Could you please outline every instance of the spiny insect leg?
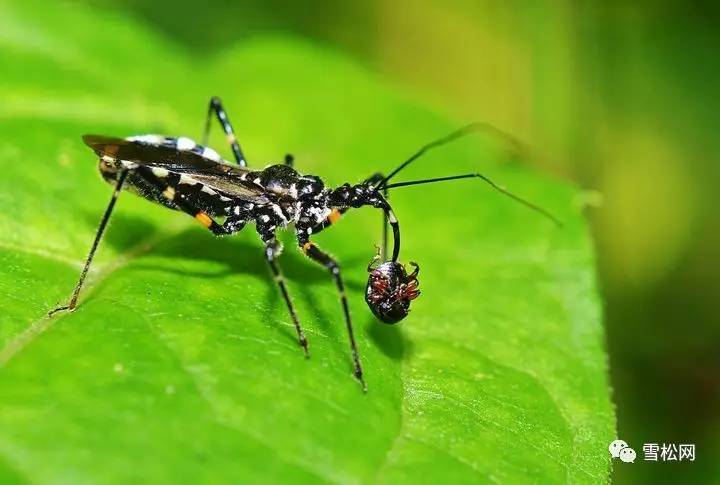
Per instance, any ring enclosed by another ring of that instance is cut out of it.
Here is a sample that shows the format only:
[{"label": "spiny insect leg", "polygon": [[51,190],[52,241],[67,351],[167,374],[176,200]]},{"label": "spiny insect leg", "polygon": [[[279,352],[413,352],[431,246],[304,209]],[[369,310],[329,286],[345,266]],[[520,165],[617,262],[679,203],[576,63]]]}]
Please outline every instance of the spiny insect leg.
[{"label": "spiny insect leg", "polygon": [[353,359],[354,369],[354,374],[361,384],[363,391],[367,391],[367,386],[364,380],[359,354],[356,343],[346,294],[338,263],[326,253],[321,250],[313,243],[308,240],[299,239],[299,243],[304,253],[310,258],[325,267],[331,272],[340,296],[341,306],[342,304]]},{"label": "spiny insect leg", "polygon": [[[400,230],[399,223],[391,207],[386,202],[382,207],[384,214],[384,220],[389,224],[392,229],[393,235],[393,242],[392,261],[397,263],[400,247]],[[387,233],[385,230],[384,237],[384,247],[387,247]],[[382,252],[384,261],[388,261],[386,254],[386,250]],[[385,224],[385,228],[387,228],[387,224]]]},{"label": "spiny insect leg", "polygon": [[236,161],[241,167],[248,166],[240,147],[229,119],[223,107],[219,97],[213,96],[210,101],[207,114],[203,138],[203,145],[207,145],[208,141],[210,126],[212,115],[214,112],[222,127],[227,140],[231,147]]},{"label": "spiny insect leg", "polygon": [[[382,226],[381,253],[382,261],[387,261],[388,232],[388,211],[383,211],[382,220]],[[388,192],[386,188],[382,188],[382,193],[386,200],[388,199]]]},{"label": "spiny insect leg", "polygon": [[276,260],[282,250],[282,245],[275,238],[274,234],[271,235],[267,234],[263,239],[265,242],[265,257],[270,267],[276,282],[290,314],[295,326],[298,337],[298,342],[303,349],[306,357],[309,357],[308,343],[288,291],[286,285],[284,277]]},{"label": "spiny insect leg", "polygon": [[[379,256],[381,255],[383,261],[387,261],[388,223],[388,214],[385,210],[382,216],[382,221],[381,242]],[[374,186],[378,186],[385,179],[381,172],[377,172],[365,179],[364,183],[373,185]],[[383,196],[387,201],[389,193],[383,186],[382,191]]]},{"label": "spiny insect leg", "polygon": [[102,218],[90,251],[88,255],[79,279],[76,285],[68,305],[58,307],[52,310],[48,314],[49,316],[64,310],[72,311],[76,306],[79,295],[93,259],[118,197],[128,174],[127,170],[123,170],[119,174],[114,190],[107,208]]}]

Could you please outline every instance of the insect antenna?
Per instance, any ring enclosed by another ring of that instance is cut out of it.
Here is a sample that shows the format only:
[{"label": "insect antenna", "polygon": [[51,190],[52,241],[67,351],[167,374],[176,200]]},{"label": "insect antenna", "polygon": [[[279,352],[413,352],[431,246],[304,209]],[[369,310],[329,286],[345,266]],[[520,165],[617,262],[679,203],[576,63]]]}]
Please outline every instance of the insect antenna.
[{"label": "insect antenna", "polygon": [[435,140],[424,145],[415,153],[403,162],[375,186],[376,189],[380,189],[386,185],[390,179],[414,161],[430,150],[449,143],[457,139],[472,133],[483,132],[487,132],[492,133],[500,137],[510,145],[513,151],[518,152],[524,151],[523,144],[511,135],[489,124],[476,122],[467,125],[441,138]]},{"label": "insect antenna", "polygon": [[388,184],[389,180],[413,162],[430,150],[447,144],[469,134],[479,132],[489,132],[498,136],[508,143],[514,152],[521,153],[525,151],[522,143],[511,135],[489,124],[476,122],[467,125],[443,137],[426,144],[396,168],[375,186],[375,190],[385,190],[405,186],[417,185],[468,178],[480,178],[498,191],[553,221],[557,226],[562,227],[562,222],[544,209],[516,195],[495,183],[487,177],[479,173],[457,175]]},{"label": "insect antenna", "polygon": [[557,226],[562,227],[563,223],[554,216],[544,209],[510,192],[503,187],[498,185],[487,177],[479,173],[466,174],[409,181],[383,185],[383,189],[389,189],[407,186],[426,184],[454,180],[470,178],[478,178],[489,184],[496,190],[536,212],[544,216],[554,222]]}]

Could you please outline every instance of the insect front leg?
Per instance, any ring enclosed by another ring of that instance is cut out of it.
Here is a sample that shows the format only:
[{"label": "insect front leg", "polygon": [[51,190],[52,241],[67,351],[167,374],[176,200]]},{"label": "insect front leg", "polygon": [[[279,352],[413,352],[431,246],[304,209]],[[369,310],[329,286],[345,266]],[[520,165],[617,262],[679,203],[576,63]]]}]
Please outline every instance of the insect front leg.
[{"label": "insect front leg", "polygon": [[232,149],[234,157],[239,166],[244,167],[248,165],[239,145],[232,126],[219,97],[213,96],[210,101],[207,114],[203,138],[203,145],[207,145],[208,141],[211,119],[214,112],[224,131],[226,138]]},{"label": "insect front leg", "polygon": [[360,382],[364,391],[367,391],[367,386],[364,380],[363,375],[362,368],[352,325],[348,302],[343,281],[338,263],[326,253],[318,248],[314,243],[309,240],[307,230],[300,228],[297,231],[298,242],[303,251],[309,258],[325,267],[329,270],[335,282],[339,295],[344,314],[352,354],[354,369],[354,375]]},{"label": "insect front leg", "polygon": [[277,259],[281,253],[283,248],[282,243],[276,240],[275,233],[277,223],[268,215],[263,214],[258,218],[256,227],[259,234],[265,244],[264,254],[272,273],[292,319],[297,333],[299,345],[303,348],[306,357],[309,357],[308,344],[307,340],[299,320],[296,310],[288,292],[285,280],[281,270],[277,262]]},{"label": "insect front leg", "polygon": [[[387,261],[388,223],[388,213],[384,211],[382,215],[382,221],[381,244],[379,253],[379,257],[381,255],[383,261]],[[381,173],[377,172],[366,179],[363,183],[367,183],[374,185],[381,183],[384,177]],[[388,190],[383,187],[382,192],[383,197],[387,200],[388,198]]]},{"label": "insect front leg", "polygon": [[73,292],[70,300],[68,304],[64,306],[60,306],[52,310],[48,314],[49,316],[61,311],[72,311],[76,306],[79,295],[93,259],[118,197],[128,174],[127,170],[122,170],[119,174],[114,190],[107,208],[102,218],[91,248],[84,265],[82,272]]}]

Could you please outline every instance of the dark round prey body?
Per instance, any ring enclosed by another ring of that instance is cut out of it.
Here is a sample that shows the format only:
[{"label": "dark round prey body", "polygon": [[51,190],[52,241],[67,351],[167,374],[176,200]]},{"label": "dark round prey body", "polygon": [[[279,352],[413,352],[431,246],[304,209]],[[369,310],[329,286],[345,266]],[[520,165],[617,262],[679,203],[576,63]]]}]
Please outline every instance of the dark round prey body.
[{"label": "dark round prey body", "polygon": [[379,258],[375,257],[368,267],[369,276],[365,296],[366,302],[376,317],[385,323],[394,324],[405,318],[408,314],[411,301],[420,295],[418,278],[419,266],[413,262],[409,262],[414,268],[412,273],[408,274],[404,266],[398,262],[389,261],[377,264]]}]

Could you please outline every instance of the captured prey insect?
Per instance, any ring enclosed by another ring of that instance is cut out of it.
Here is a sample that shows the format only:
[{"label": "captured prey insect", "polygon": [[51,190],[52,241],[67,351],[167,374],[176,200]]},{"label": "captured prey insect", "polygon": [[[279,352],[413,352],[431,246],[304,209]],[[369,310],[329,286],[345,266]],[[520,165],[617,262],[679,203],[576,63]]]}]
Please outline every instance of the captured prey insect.
[{"label": "captured prey insect", "polygon": [[[385,177],[378,173],[357,184],[346,183],[336,188],[326,187],[321,178],[313,175],[302,175],[294,169],[292,156],[286,156],[285,163],[272,165],[260,170],[250,169],[220,99],[214,96],[209,103],[202,145],[188,138],[144,135],[119,138],[87,134],[82,139],[98,155],[100,174],[114,189],[79,278],[68,304],[52,310],[50,314],[75,308],[83,284],[119,194],[124,189],[171,209],[187,213],[216,236],[232,235],[253,222],[264,245],[264,255],[294,324],[299,344],[308,356],[308,343],[278,263],[283,246],[276,238],[277,229],[293,225],[298,245],[305,255],[329,271],[339,294],[352,354],[354,375],[366,389],[343,280],[338,262],[311,241],[311,237],[335,223],[348,209],[367,206],[379,209],[383,214],[384,239],[387,239],[387,223],[392,229],[393,241],[391,259],[376,257],[370,265],[366,301],[375,315],[385,323],[395,323],[407,316],[411,301],[419,295],[417,275],[419,268],[413,263],[414,271],[409,274],[398,261],[400,250],[400,226],[387,197],[388,190],[397,187],[474,177],[490,183],[493,187],[551,218],[545,211],[507,192],[480,174],[467,174],[390,184],[389,180],[426,151],[478,129],[478,125],[471,125],[425,146]],[[217,118],[225,133],[235,160],[234,164],[222,159],[215,150],[206,146],[213,115]]]}]

